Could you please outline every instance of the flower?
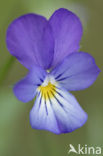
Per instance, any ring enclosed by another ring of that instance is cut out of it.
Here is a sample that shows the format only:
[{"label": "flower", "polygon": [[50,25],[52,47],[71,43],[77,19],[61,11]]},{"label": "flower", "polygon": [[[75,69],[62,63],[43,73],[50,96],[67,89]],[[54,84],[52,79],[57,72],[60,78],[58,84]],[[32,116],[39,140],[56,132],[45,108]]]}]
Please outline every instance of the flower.
[{"label": "flower", "polygon": [[80,106],[74,96],[68,91],[72,91],[81,90],[86,88],[93,84],[97,77],[100,71],[96,65],[93,57],[87,53],[83,52],[78,52],[79,48],[79,44],[82,36],[82,32],[83,32],[81,23],[78,17],[73,13],[65,9],[61,8],[52,15],[49,20],[41,16],[34,14],[28,14],[20,17],[12,22],[8,28],[6,37],[7,47],[11,54],[16,57],[21,64],[26,67],[29,71],[26,77],[25,77],[15,85],[13,90],[15,95],[19,100],[23,102],[27,102],[31,100],[36,96],[35,104],[34,105],[30,112],[30,122],[31,126],[35,129],[46,130],[50,131],[56,134],[67,133],[71,132],[80,127],[87,121],[87,115],[84,111]]}]

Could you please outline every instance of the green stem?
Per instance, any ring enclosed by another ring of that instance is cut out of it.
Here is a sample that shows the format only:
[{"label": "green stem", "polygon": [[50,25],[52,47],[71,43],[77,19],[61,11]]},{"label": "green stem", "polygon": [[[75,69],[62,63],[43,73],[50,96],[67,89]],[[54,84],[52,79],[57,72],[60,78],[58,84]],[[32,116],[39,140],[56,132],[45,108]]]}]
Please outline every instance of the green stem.
[{"label": "green stem", "polygon": [[11,68],[13,63],[14,63],[15,58],[11,56],[0,70],[0,87],[3,83],[3,82],[8,74],[10,69]]}]

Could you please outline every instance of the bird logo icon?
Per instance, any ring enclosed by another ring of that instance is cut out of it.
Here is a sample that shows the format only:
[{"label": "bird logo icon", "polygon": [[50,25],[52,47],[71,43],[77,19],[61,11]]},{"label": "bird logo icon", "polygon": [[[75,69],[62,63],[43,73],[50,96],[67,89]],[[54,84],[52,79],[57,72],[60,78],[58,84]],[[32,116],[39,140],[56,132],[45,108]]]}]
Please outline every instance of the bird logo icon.
[{"label": "bird logo icon", "polygon": [[70,154],[72,152],[78,154],[78,153],[72,144],[68,145],[70,146],[70,151],[69,149],[68,154]]}]

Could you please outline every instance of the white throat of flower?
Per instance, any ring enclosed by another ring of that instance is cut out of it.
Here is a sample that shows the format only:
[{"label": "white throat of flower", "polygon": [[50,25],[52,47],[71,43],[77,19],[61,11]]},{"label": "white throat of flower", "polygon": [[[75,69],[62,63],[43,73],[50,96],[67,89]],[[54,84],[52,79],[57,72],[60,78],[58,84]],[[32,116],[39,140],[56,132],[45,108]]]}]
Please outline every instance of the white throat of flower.
[{"label": "white throat of flower", "polygon": [[44,81],[41,85],[41,86],[38,87],[38,92],[40,92],[43,99],[44,98],[46,100],[50,99],[54,97],[55,97],[56,91],[57,82],[56,81],[53,76],[48,74]]}]

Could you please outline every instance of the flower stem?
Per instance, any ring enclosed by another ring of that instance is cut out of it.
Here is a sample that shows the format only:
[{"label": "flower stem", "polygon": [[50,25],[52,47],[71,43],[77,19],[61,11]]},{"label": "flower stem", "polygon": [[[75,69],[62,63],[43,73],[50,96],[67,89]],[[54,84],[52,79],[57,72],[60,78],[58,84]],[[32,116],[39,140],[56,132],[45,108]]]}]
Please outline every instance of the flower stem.
[{"label": "flower stem", "polygon": [[11,56],[0,70],[0,87],[3,83],[3,82],[8,74],[9,71],[12,66],[13,62],[14,64],[15,58]]}]

